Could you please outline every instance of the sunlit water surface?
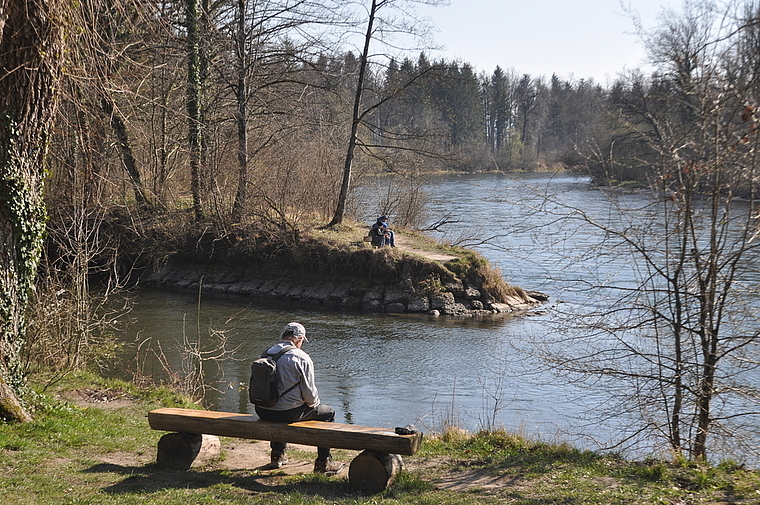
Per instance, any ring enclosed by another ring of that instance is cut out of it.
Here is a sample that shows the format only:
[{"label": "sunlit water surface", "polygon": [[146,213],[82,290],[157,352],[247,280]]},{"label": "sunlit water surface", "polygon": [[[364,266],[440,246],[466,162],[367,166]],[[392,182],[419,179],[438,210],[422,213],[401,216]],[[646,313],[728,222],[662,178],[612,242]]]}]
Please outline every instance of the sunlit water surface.
[{"label": "sunlit water surface", "polygon": [[[222,362],[221,370],[210,364],[205,372],[217,390],[209,393],[206,400],[212,408],[227,411],[253,412],[244,386],[248,378],[250,361],[277,339],[278,333],[287,322],[295,320],[306,325],[309,341],[305,347],[316,363],[317,381],[322,401],[336,408],[338,421],[385,427],[413,424],[424,430],[436,430],[451,424],[474,430],[486,427],[504,427],[550,440],[558,439],[593,448],[615,439],[614,426],[601,426],[594,421],[594,408],[607,400],[605,390],[577,389],[563,378],[544,375],[525,351],[537,339],[549,339],[558,329],[551,317],[556,303],[581,307],[606,303],[602,298],[590,297],[583,287],[586,279],[614,279],[619,284],[629,281],[628,259],[612,250],[588,252],[601,241],[599,232],[554,221],[555,216],[537,212],[537,208],[566,212],[546,197],[576,206],[603,219],[611,218],[609,198],[584,179],[568,175],[534,174],[519,176],[483,174],[462,176],[432,176],[427,186],[431,201],[431,222],[445,216],[457,223],[447,226],[441,239],[471,244],[501,270],[508,283],[550,294],[550,301],[541,308],[545,312],[528,317],[456,318],[411,315],[323,312],[308,307],[268,305],[242,297],[203,295],[199,303],[197,293],[146,291],[140,294],[132,315],[137,319],[125,339],[135,341],[148,338],[160,341],[176,367],[178,360],[170,348],[185,337],[196,343],[199,334],[206,347],[213,344],[212,330],[224,332],[228,348],[235,348],[234,359]],[[646,195],[617,195],[618,204],[636,206],[644,202]],[[161,374],[160,365],[150,360],[144,372]]]}]

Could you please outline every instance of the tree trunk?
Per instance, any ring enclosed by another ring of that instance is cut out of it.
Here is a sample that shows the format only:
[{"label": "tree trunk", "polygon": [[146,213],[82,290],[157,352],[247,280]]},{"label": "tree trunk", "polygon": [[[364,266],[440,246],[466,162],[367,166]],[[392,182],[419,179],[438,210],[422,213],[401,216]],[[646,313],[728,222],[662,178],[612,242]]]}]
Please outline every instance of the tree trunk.
[{"label": "tree trunk", "polygon": [[700,385],[697,403],[697,427],[693,447],[693,458],[699,460],[707,460],[707,439],[709,432],[712,419],[710,413],[711,403],[714,393],[715,360],[714,355],[710,355],[703,367],[703,373],[702,382]]},{"label": "tree trunk", "polygon": [[205,195],[203,178],[201,173],[202,167],[202,151],[203,139],[201,103],[202,79],[201,58],[199,26],[199,10],[198,0],[186,0],[185,6],[186,10],[187,45],[188,70],[187,81],[187,106],[189,126],[188,131],[188,137],[191,177],[191,189],[196,219],[201,220],[205,214]]},{"label": "tree trunk", "polygon": [[241,221],[247,202],[248,166],[248,138],[247,134],[248,118],[248,109],[247,105],[248,93],[248,85],[247,74],[248,66],[246,44],[245,16],[246,12],[246,0],[238,0],[237,42],[237,55],[238,75],[236,92],[237,106],[238,154],[238,187],[233,206],[233,219],[237,222]]},{"label": "tree trunk", "polygon": [[20,403],[14,392],[5,382],[2,376],[0,376],[0,420],[5,421],[16,421],[27,422],[32,420],[32,418],[26,411]]},{"label": "tree trunk", "polygon": [[143,205],[147,203],[143,186],[134,156],[124,120],[119,115],[115,108],[113,99],[104,91],[101,101],[101,106],[104,113],[109,120],[111,126],[115,134],[121,154],[123,164],[129,176],[135,196],[135,199],[139,205]]},{"label": "tree trunk", "polygon": [[[359,73],[353,108],[351,129],[348,147],[344,165],[344,169],[342,183],[337,205],[333,218],[328,226],[334,226],[342,223],[344,218],[346,203],[350,186],[352,167],[357,140],[358,127],[361,120],[360,108],[368,57],[369,46],[372,38],[373,28],[378,4],[378,0],[372,0],[363,50],[360,62]],[[380,5],[384,2],[381,0]]]},{"label": "tree trunk", "polygon": [[[670,432],[669,436],[672,450],[679,456],[682,452],[681,419],[681,412],[683,407],[684,387],[683,381],[684,363],[682,347],[682,330],[681,321],[682,321],[680,293],[676,280],[672,284],[673,293],[674,295],[673,300],[676,312],[675,317],[676,324],[673,331],[674,354],[673,398],[673,402],[671,414]],[[678,272],[674,278],[678,280]]]},{"label": "tree trunk", "polygon": [[57,0],[0,0],[0,97],[0,376],[0,415],[11,420],[28,420],[29,416],[18,402],[13,388],[22,382],[18,357],[25,335],[24,313],[35,278],[42,247],[46,212],[43,200],[44,158],[48,129],[54,108],[56,83],[61,62],[62,37]]}]

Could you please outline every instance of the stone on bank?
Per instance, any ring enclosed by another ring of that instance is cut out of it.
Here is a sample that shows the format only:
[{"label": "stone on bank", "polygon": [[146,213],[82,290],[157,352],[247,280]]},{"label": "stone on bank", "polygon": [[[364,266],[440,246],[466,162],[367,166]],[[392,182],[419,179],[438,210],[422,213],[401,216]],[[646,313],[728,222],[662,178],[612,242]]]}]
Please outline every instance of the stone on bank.
[{"label": "stone on bank", "polygon": [[539,293],[526,293],[523,297],[510,296],[503,302],[494,302],[481,286],[471,285],[464,280],[458,279],[441,287],[440,291],[426,292],[416,289],[411,281],[407,279],[395,284],[379,284],[367,286],[364,279],[354,282],[322,280],[300,281],[283,277],[265,276],[259,272],[240,272],[231,267],[204,268],[196,266],[169,265],[147,276],[143,284],[156,288],[195,291],[199,289],[211,293],[221,293],[265,300],[295,303],[311,306],[354,311],[397,313],[427,313],[431,315],[468,316],[507,313],[529,309],[547,298]]}]

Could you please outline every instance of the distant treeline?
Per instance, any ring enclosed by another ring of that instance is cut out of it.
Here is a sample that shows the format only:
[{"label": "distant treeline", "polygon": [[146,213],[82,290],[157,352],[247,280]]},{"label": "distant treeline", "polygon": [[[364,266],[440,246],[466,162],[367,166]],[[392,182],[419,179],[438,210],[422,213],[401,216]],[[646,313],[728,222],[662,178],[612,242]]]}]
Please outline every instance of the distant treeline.
[{"label": "distant treeline", "polygon": [[[54,214],[85,202],[96,205],[106,203],[143,204],[156,208],[198,206],[199,214],[210,216],[259,216],[287,227],[303,215],[330,217],[339,191],[362,54],[329,50],[329,35],[316,39],[314,27],[326,25],[331,18],[313,2],[138,2],[119,0],[112,2],[90,2],[87,9],[74,11],[74,28],[60,85],[61,99],[51,144],[48,201]],[[470,64],[446,60],[430,61],[423,52],[401,60],[386,55],[370,58],[363,87],[355,175],[389,173],[411,182],[400,193],[414,192],[416,174],[434,170],[533,170],[560,163],[573,167],[586,162],[577,149],[602,129],[612,92],[590,81],[565,81],[554,76],[548,80],[497,68],[491,73],[476,74]]]},{"label": "distant treeline", "polygon": [[[737,19],[738,30],[727,41],[698,40],[693,36],[653,32],[650,38],[658,62],[657,73],[647,76],[632,72],[606,87],[590,80],[535,77],[499,67],[492,72],[477,73],[469,63],[442,59],[431,61],[424,52],[405,58],[334,50],[334,29],[347,25],[326,2],[283,2],[183,0],[158,3],[118,0],[114,3],[90,2],[74,21],[77,29],[68,50],[49,161],[52,177],[47,199],[54,214],[69,215],[71,207],[118,203],[159,209],[194,208],[197,215],[236,222],[253,219],[294,230],[303,219],[325,222],[333,213],[343,177],[352,119],[358,119],[353,178],[388,173],[394,186],[377,186],[387,208],[409,224],[421,205],[421,174],[437,170],[539,170],[560,167],[587,172],[601,182],[650,179],[659,155],[650,142],[669,128],[693,129],[699,90],[711,90],[711,80],[729,78],[745,90],[753,90],[755,59],[748,50],[757,34],[756,12],[750,9]],[[735,48],[721,56],[726,68],[711,76],[699,73],[699,51],[715,50],[719,43]],[[753,111],[755,98],[742,91],[730,108]],[[361,101],[352,112],[362,69]],[[352,26],[361,32],[362,19]]]}]

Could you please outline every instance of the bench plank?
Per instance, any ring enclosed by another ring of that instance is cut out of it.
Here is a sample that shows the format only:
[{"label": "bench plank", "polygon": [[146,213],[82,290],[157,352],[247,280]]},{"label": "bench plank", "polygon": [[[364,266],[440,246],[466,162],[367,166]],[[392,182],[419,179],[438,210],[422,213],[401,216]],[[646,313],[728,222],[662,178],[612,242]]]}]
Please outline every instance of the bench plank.
[{"label": "bench plank", "polygon": [[367,449],[390,454],[413,455],[419,448],[423,434],[398,435],[391,429],[317,421],[305,421],[287,424],[264,421],[255,416],[246,414],[174,408],[161,408],[148,413],[150,428],[157,430],[283,442],[322,447],[328,447],[340,449],[363,450]]}]

